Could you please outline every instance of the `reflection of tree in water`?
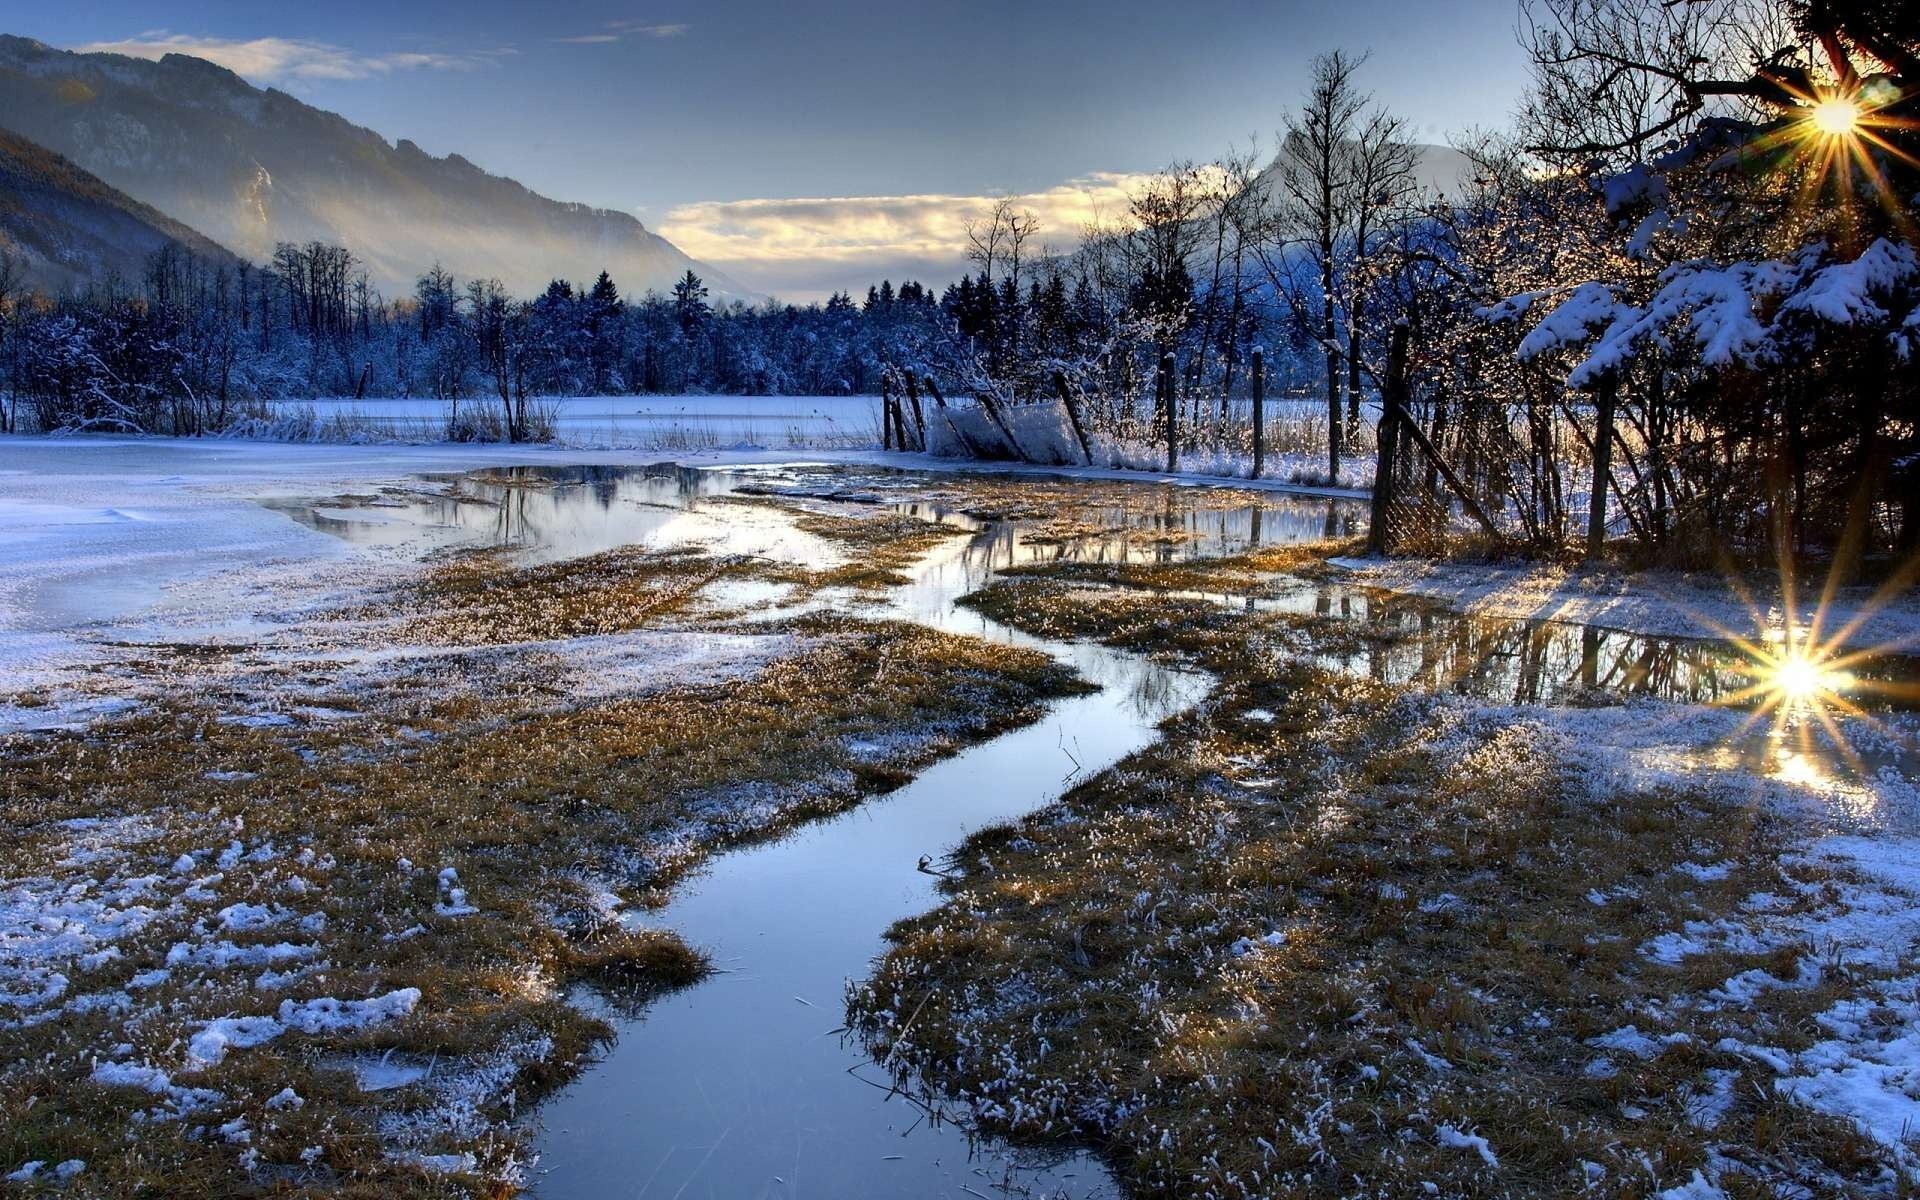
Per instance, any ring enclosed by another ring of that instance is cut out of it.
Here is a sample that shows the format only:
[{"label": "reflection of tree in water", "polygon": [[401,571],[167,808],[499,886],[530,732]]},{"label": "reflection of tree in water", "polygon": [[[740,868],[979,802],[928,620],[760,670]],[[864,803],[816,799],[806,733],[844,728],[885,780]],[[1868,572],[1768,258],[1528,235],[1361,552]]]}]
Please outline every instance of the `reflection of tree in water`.
[{"label": "reflection of tree in water", "polygon": [[[1720,642],[1634,635],[1598,627],[1461,615],[1426,600],[1331,584],[1313,585],[1311,612],[1324,619],[1361,623],[1368,643],[1356,653],[1332,655],[1343,668],[1388,683],[1469,694],[1496,702],[1555,703],[1587,695],[1643,695],[1690,703],[1724,702],[1755,683],[1747,656]],[[1253,505],[1220,506],[1207,503],[1207,493],[1169,486],[1139,490],[1074,513],[1093,532],[1037,542],[1025,541],[1026,524],[1015,520],[985,523],[959,553],[957,566],[976,582],[1012,566],[1052,563],[1163,565],[1324,537],[1350,536],[1363,526],[1358,505],[1349,500],[1275,496]],[[452,478],[449,492],[429,503],[441,523],[485,530],[499,546],[564,545],[588,512],[605,522],[622,502],[650,508],[692,509],[704,498],[734,493],[749,475],[665,465],[650,468],[521,466]],[[1912,659],[1893,658],[1862,664],[1856,674],[1869,680],[1912,680],[1916,671]],[[850,485],[847,471],[800,469],[785,478],[830,477],[836,488]],[[936,504],[908,503],[897,509],[931,521],[950,515]],[[1261,607],[1254,598],[1221,595],[1219,603]]]},{"label": "reflection of tree in water", "polygon": [[[1641,636],[1590,626],[1479,617],[1452,613],[1420,599],[1370,591],[1365,597],[1363,621],[1369,647],[1346,664],[1381,682],[1455,692],[1501,702],[1552,704],[1585,693],[1649,696],[1689,703],[1721,703],[1754,683],[1748,659],[1731,646],[1703,640]],[[1325,584],[1315,590],[1314,613],[1352,621],[1356,599],[1353,589]]]}]

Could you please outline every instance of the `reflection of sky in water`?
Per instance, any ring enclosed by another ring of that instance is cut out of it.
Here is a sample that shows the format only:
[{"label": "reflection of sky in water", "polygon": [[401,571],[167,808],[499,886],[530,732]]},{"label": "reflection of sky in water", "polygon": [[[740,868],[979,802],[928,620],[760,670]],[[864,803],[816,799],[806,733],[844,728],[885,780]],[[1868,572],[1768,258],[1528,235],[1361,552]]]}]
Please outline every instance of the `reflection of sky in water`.
[{"label": "reflection of sky in water", "polygon": [[[884,597],[838,592],[828,601],[868,616],[893,616],[1049,652],[1104,688],[1054,704],[1044,719],[941,761],[899,790],[780,841],[721,855],[647,920],[669,925],[714,954],[722,973],[706,984],[655,1002],[637,1019],[610,1012],[621,1032],[607,1059],[543,1109],[541,1196],[605,1196],[636,1184],[692,1195],[982,1195],[1004,1176],[1039,1195],[1112,1195],[1104,1170],[1084,1156],[1011,1168],[1005,1148],[972,1145],[958,1126],[936,1123],[884,1086],[885,1074],[837,1036],[843,980],[864,976],[888,923],[937,904],[934,880],[913,866],[985,824],[1015,819],[1154,739],[1156,722],[1198,700],[1201,681],[1138,656],[1090,643],[1053,643],[1006,628],[954,602],[1008,566],[1053,562],[1164,563],[1354,533],[1364,518],[1357,502],[1276,495],[1250,506],[1219,507],[1201,490],[1140,485],[1131,497],[1083,514],[1090,536],[1038,541],[1018,522],[983,522],[914,496],[937,477],[795,465],[747,471],[586,469],[522,471],[440,479],[436,493],[385,498],[371,508],[291,508],[297,518],[355,541],[516,547],[542,562],[632,545],[701,547],[817,566],[841,561],[841,550],[796,528],[786,509],[720,502],[737,490],[786,492],[797,502],[891,503],[957,530]],[[1738,715],[1724,710],[1673,710],[1646,700],[1718,701],[1751,682],[1737,655],[1721,643],[1636,636],[1595,627],[1462,616],[1422,601],[1335,583],[1280,576],[1254,594],[1190,596],[1231,608],[1313,615],[1381,636],[1356,653],[1327,653],[1327,665],[1392,683],[1468,694],[1495,703],[1607,702],[1621,759],[1640,751],[1680,769],[1755,769],[1847,807],[1861,795],[1818,741],[1770,737],[1765,725],[1702,752],[1640,718],[1640,710],[1707,713],[1725,729]],[[708,597],[724,607],[763,606],[777,616],[790,588],[760,581],[722,581]],[[1574,729],[1587,713],[1559,706],[1554,715]],[[1906,661],[1863,670],[1910,671]]]},{"label": "reflection of sky in water", "polygon": [[[943,521],[975,534],[937,547],[887,603],[895,612],[942,623],[954,597],[979,587],[998,569],[1045,563],[1162,564],[1355,533],[1364,526],[1364,504],[1355,501],[1275,494],[1254,505],[1221,507],[1202,489],[1141,484],[1138,499],[1094,507],[1081,514],[1092,533],[1065,539],[1037,539],[1018,522],[983,522],[912,496],[940,478],[905,472],[791,464],[749,469],[526,468],[442,479],[436,494],[382,498],[369,508],[289,507],[300,519],[356,542],[397,544],[426,537],[443,543],[519,547],[534,561],[550,561],[638,544],[658,549],[688,546],[815,566],[837,564],[843,555],[828,541],[797,529],[785,511],[765,506],[711,503],[741,491],[784,495],[796,501],[841,499],[892,504],[923,519]],[[1638,635],[1592,625],[1463,615],[1426,600],[1352,585],[1279,576],[1252,594],[1194,595],[1230,607],[1308,615],[1344,623],[1378,639],[1360,652],[1327,656],[1327,664],[1390,683],[1457,692],[1497,702],[1564,703],[1608,696],[1639,695],[1697,703],[1722,702],[1756,683],[1754,667],[1736,648],[1712,640]],[[1915,678],[1920,672],[1911,658],[1885,658],[1853,669],[1862,680]],[[1890,699],[1865,692],[1857,700],[1865,708],[1893,706]]]},{"label": "reflection of sky in water", "polygon": [[[881,503],[971,534],[939,545],[886,598],[837,591],[798,607],[782,607],[779,593],[720,584],[709,599],[771,620],[828,604],[874,615],[896,615],[953,631],[1029,645],[1035,642],[953,603],[1007,567],[1047,563],[1162,564],[1355,533],[1365,527],[1362,502],[1271,493],[1256,503],[1225,503],[1206,489],[1145,484],[1100,489],[1101,502],[1080,511],[1077,536],[1048,539],[1021,522],[975,520],[939,496],[945,476],[815,463],[746,468],[526,468],[437,478],[430,492],[381,498],[366,506],[285,506],[300,520],[360,543],[517,546],[533,561],[550,561],[637,544],[659,549],[687,546],[819,567],[845,560],[838,546],[798,529],[785,508],[722,502],[737,493],[783,496],[794,504],[851,503],[855,513]],[[1345,583],[1279,575],[1253,592],[1183,595],[1229,608],[1310,616],[1337,623],[1365,639],[1358,651],[1325,645],[1322,663],[1389,684],[1464,695],[1499,704],[1592,705],[1638,697],[1753,709],[1763,698],[1747,695],[1766,675],[1734,646],[1713,640],[1639,635],[1599,626],[1461,614],[1431,601]],[[1875,716],[1848,721],[1851,755],[1815,722],[1798,722],[1784,747],[1765,720],[1738,730],[1716,751],[1768,776],[1836,794],[1854,781],[1892,768],[1911,777],[1916,760],[1909,718],[1884,727],[1877,719],[1911,703],[1872,686],[1920,677],[1913,658],[1889,657],[1857,664],[1850,671],[1863,685],[1847,698]],[[1049,650],[1104,684],[1105,657],[1057,644]]]}]

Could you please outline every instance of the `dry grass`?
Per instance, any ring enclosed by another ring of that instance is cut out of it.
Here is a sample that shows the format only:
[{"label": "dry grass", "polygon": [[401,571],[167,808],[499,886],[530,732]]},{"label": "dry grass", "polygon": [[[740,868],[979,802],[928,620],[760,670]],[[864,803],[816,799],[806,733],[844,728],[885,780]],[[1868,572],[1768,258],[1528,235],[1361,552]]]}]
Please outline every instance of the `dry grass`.
[{"label": "dry grass", "polygon": [[[950,898],[938,911],[900,924],[871,982],[850,994],[851,1020],[871,1051],[895,1064],[905,1083],[963,1101],[989,1130],[1017,1138],[1090,1142],[1105,1149],[1139,1196],[1644,1196],[1684,1182],[1715,1153],[1737,1162],[1722,1184],[1734,1195],[1889,1195],[1886,1153],[1848,1125],[1786,1103],[1768,1070],[1718,1046],[1723,1037],[1794,1049],[1818,1035],[1810,1019],[1853,982],[1833,972],[1817,987],[1773,990],[1751,1005],[1709,1008],[1699,994],[1751,966],[1791,979],[1804,949],[1706,953],[1666,967],[1641,952],[1648,938],[1733,913],[1756,891],[1803,896],[1821,884],[1812,868],[1781,865],[1786,835],[1759,813],[1676,792],[1595,801],[1571,784],[1542,732],[1314,667],[1288,649],[1335,631],[1153,596],[1030,580],[993,587],[975,599],[998,619],[1052,635],[1089,635],[1199,661],[1225,680],[1211,705],[1174,723],[1165,740],[1017,826],[980,833],[954,854]],[[1587,1040],[1630,1026],[1664,1041],[1646,1058],[1598,1049]],[[1486,1136],[1499,1166],[1446,1142],[1442,1128]],[[1726,877],[1705,882],[1675,868],[1684,863],[1730,862]]]},{"label": "dry grass", "polygon": [[[525,1152],[511,1115],[576,1072],[608,1030],[563,1000],[573,980],[613,988],[633,1001],[698,980],[706,960],[671,934],[620,922],[615,905],[644,907],[705,854],[853,804],[961,745],[1032,717],[1046,698],[1077,685],[1049,659],[914,627],[822,617],[764,634],[780,651],[753,675],[572,701],[547,658],[554,640],[699,624],[694,598],[707,581],[769,568],[696,556],[618,552],[528,569],[496,554],[453,557],[379,605],[327,618],[320,641],[338,641],[354,617],[377,619],[354,644],[468,647],[345,683],[338,660],[199,653],[199,647],[147,648],[131,670],[172,678],[175,699],[76,733],[13,737],[0,744],[0,821],[16,834],[0,851],[0,877],[104,894],[150,874],[153,923],[118,942],[119,954],[70,970],[67,998],[126,994],[127,1000],[0,1033],[0,1164],[86,1159],[70,1195],[491,1195]],[[360,997],[420,988],[413,1014],[348,1035],[285,1035],[196,1071],[183,1062],[184,1038],[213,1017],[272,1013],[283,998]],[[93,1061],[151,1062],[219,1096],[186,1118],[135,1122],[157,1097],[89,1081]],[[129,990],[135,975],[163,966],[172,946],[224,940],[246,949],[290,941],[315,948],[285,973],[185,961],[160,981]],[[438,1084],[362,1093],[346,1066],[368,1053],[435,1067]],[[433,1173],[390,1157],[396,1145],[434,1154],[473,1154],[476,1170]],[[283,912],[258,930],[217,930],[217,912],[239,902]],[[116,831],[93,856],[74,857],[76,818]],[[236,709],[289,708],[285,723],[258,727],[221,720]],[[452,912],[440,868],[453,866],[475,912]],[[334,711],[318,716],[275,697],[293,684]],[[466,1079],[475,1093],[450,1109],[444,1092]],[[239,859],[216,870],[214,856],[238,841]],[[292,1109],[272,1099],[290,1086],[304,1102]],[[890,561],[892,542],[874,539],[875,559]],[[196,856],[185,875],[168,866],[183,853]]]}]

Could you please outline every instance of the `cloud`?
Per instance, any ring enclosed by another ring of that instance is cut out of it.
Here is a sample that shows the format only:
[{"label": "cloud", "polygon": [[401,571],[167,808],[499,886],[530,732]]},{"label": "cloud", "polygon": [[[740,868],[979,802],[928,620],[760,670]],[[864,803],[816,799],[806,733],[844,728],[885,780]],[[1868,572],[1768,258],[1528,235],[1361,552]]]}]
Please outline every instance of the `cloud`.
[{"label": "cloud", "polygon": [[470,54],[413,51],[371,54],[320,41],[274,37],[235,39],[189,36],[156,29],[122,41],[86,43],[72,48],[84,53],[105,52],[157,60],[172,52],[208,60],[258,82],[357,80],[404,70],[427,69],[467,69],[485,64],[514,51],[502,49]]},{"label": "cloud", "polygon": [[[675,207],[658,223],[657,231],[694,258],[721,266],[755,287],[790,300],[822,299],[833,290],[861,291],[875,280],[916,278],[937,286],[967,270],[967,225],[985,215],[1001,197],[987,194],[908,194],[696,202]],[[1039,228],[1031,249],[1069,250],[1078,244],[1088,223],[1124,217],[1129,196],[1150,176],[1103,171],[1009,199],[1038,218]]]},{"label": "cloud", "polygon": [[[839,263],[901,258],[959,262],[965,258],[967,225],[987,212],[1001,197],[989,195],[910,194],[898,195],[695,202],[675,207],[660,224],[659,232],[695,257],[719,262],[760,263],[827,262]],[[1122,173],[1097,173],[1040,191],[1010,197],[1018,207],[1032,211],[1039,219],[1038,241],[1060,249],[1076,244],[1088,222],[1122,215],[1129,193],[1149,177]]]},{"label": "cloud", "polygon": [[603,31],[575,36],[559,37],[551,40],[561,44],[590,45],[614,43],[633,37],[663,39],[684,36],[691,27],[684,23],[669,23],[647,24],[626,20],[615,20],[607,23]]}]

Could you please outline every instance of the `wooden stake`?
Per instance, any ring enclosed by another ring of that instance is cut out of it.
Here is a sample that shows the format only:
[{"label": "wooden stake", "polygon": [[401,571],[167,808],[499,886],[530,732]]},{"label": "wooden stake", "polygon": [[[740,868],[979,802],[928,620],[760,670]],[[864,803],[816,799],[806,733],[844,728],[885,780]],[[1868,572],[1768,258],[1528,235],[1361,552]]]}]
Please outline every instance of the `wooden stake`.
[{"label": "wooden stake", "polygon": [[1056,371],[1053,375],[1053,384],[1068,415],[1073,431],[1085,457],[1086,465],[1092,466],[1094,462],[1089,439],[1084,429],[1076,401],[1070,392],[1064,372]]},{"label": "wooden stake", "polygon": [[1262,475],[1264,464],[1264,395],[1265,373],[1264,349],[1256,346],[1253,351],[1251,373],[1253,433],[1253,460],[1252,477],[1257,479]]}]

